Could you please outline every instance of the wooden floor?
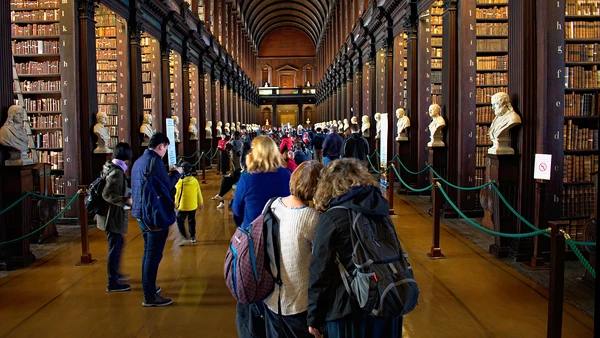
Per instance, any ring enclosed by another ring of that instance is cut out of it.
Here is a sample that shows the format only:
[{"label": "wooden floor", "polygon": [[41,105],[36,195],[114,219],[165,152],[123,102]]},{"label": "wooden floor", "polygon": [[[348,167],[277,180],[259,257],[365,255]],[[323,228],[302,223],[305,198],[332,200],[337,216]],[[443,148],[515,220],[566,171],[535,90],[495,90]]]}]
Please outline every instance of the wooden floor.
[{"label": "wooden floor", "polygon": [[[27,268],[18,270],[0,280],[0,337],[236,337],[235,322],[235,302],[223,282],[223,261],[234,226],[230,213],[216,209],[217,203],[209,199],[218,191],[219,177],[208,171],[208,184],[202,185],[206,208],[197,214],[198,244],[180,247],[173,244],[179,235],[173,226],[160,267],[157,284],[163,288],[163,295],[174,299],[174,305],[164,308],[143,308],[140,276],[143,241],[136,223],[131,220],[123,255],[122,271],[131,275],[132,292],[106,294],[106,239],[103,232],[96,231],[91,234],[91,253],[98,261],[90,266],[77,266],[81,252],[79,242],[75,242],[43,258]],[[404,319],[404,337],[546,337],[547,292],[446,227],[442,229],[443,252],[449,257],[445,260],[429,260],[426,255],[431,245],[431,218],[406,200],[396,197],[394,206],[397,216],[393,217],[403,248],[407,252],[421,290],[419,306]],[[593,320],[565,303],[562,337],[593,337]]]}]

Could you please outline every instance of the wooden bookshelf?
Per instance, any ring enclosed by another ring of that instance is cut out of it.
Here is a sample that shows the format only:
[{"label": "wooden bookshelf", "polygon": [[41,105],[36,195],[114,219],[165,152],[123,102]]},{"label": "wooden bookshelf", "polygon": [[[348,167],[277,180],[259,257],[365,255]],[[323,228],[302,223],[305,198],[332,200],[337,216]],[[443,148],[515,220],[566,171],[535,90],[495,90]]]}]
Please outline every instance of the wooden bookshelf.
[{"label": "wooden bookshelf", "polygon": [[431,33],[430,37],[431,53],[431,72],[430,76],[431,90],[431,103],[442,105],[441,97],[442,91],[442,39],[443,29],[442,24],[443,4],[443,0],[435,0],[429,10],[430,14],[430,27]]},{"label": "wooden bookshelf", "polygon": [[475,34],[476,40],[476,73],[475,82],[476,126],[475,130],[476,146],[476,166],[475,185],[480,185],[487,181],[485,166],[486,166],[487,150],[492,145],[488,133],[488,129],[494,117],[494,113],[490,101],[492,96],[499,92],[508,92],[508,0],[477,0],[475,9],[476,17]]}]

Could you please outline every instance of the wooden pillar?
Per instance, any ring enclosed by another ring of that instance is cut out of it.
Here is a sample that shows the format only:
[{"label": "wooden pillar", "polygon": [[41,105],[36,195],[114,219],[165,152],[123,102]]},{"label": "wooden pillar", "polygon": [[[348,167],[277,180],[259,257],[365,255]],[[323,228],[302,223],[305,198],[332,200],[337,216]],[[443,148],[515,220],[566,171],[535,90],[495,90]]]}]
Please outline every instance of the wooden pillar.
[{"label": "wooden pillar", "polygon": [[[387,120],[388,128],[387,139],[382,141],[387,143],[387,163],[389,164],[394,155],[393,148],[394,150],[394,121],[395,115],[393,111],[393,50],[394,48],[392,36],[388,36],[384,48],[385,52],[384,69],[384,109],[384,113],[387,113]],[[394,216],[394,189],[393,184],[395,172],[391,169],[387,172],[388,182],[390,182],[390,186],[387,190],[387,197],[389,204],[389,214]]]},{"label": "wooden pillar", "polygon": [[183,144],[182,155],[188,156],[194,152],[190,147],[190,138],[188,130],[188,125],[189,127],[191,117],[190,104],[190,65],[188,60],[187,53],[188,53],[186,44],[184,42],[184,49],[181,62],[182,68],[182,94],[182,113],[181,111],[182,116],[181,123],[179,127],[180,133],[180,139]]},{"label": "wooden pillar", "polygon": [[[78,4],[79,22],[78,43],[79,41],[79,55],[77,75],[77,81],[79,92],[77,109],[79,113],[79,133],[76,135],[79,137],[78,148],[79,154],[78,158],[79,166],[79,183],[84,184],[91,183],[93,179],[92,174],[92,143],[91,132],[94,122],[94,118],[98,109],[97,100],[96,71],[96,43],[94,13],[95,5],[94,1],[90,0],[79,0]],[[71,138],[70,142],[77,142]]]},{"label": "wooden pillar", "polygon": [[160,122],[159,125],[163,125],[162,132],[166,134],[166,123],[164,123],[165,119],[170,117],[171,113],[170,81],[170,73],[169,58],[170,50],[165,42],[161,42],[161,65],[160,69],[161,79],[161,107],[162,111],[155,116],[155,120],[159,118]]},{"label": "wooden pillar", "polygon": [[[371,119],[371,128],[370,132],[371,138],[371,142],[370,147],[372,153],[375,149],[379,149],[378,141],[380,140],[375,138],[377,134],[376,125],[377,124],[374,118],[377,112],[376,107],[377,100],[376,79],[376,55],[377,54],[373,53],[369,62],[369,73],[368,77],[369,83],[369,99],[368,97],[369,102]],[[377,163],[373,165],[377,167]]]},{"label": "wooden pillar", "polygon": [[[217,118],[218,120],[223,122],[223,129],[225,125],[225,123],[230,122],[227,118],[226,109],[225,104],[226,106],[226,101],[225,97],[226,93],[225,82],[223,78],[221,78],[219,89],[219,113]],[[232,135],[233,131],[231,131]]]},{"label": "wooden pillar", "polygon": [[200,57],[200,64],[198,67],[198,92],[200,105],[199,103],[198,108],[198,122],[197,127],[199,131],[200,147],[199,149],[202,151],[208,150],[211,146],[206,139],[205,123],[207,115],[206,107],[205,103],[207,99],[206,96],[206,87],[205,89],[206,74],[203,65],[203,57]]},{"label": "wooden pillar", "polygon": [[[418,131],[418,151],[417,156],[418,160],[416,166],[419,170],[425,167],[428,163],[429,154],[427,150],[427,144],[430,140],[430,136],[428,128],[431,119],[427,112],[431,103],[430,79],[431,71],[431,58],[430,41],[431,37],[430,24],[430,16],[425,16],[420,18],[417,22],[418,27],[417,32],[417,52],[418,62],[417,60],[418,74],[417,76],[419,85],[416,89],[417,91],[417,118],[421,127]],[[419,188],[430,183],[428,175],[419,175]],[[441,130],[445,135],[448,127]],[[443,142],[447,141],[445,136]]]},{"label": "wooden pillar", "polygon": [[[410,117],[411,122],[411,126],[409,130],[410,148],[408,156],[408,163],[404,164],[412,171],[420,170],[419,163],[419,153],[425,149],[420,149],[419,139],[420,129],[427,128],[427,124],[421,125],[419,117],[419,103],[418,88],[419,86],[418,51],[417,26],[408,19],[405,26],[408,39],[407,40],[407,98],[408,102],[407,106],[406,115]],[[417,178],[417,187],[425,187],[425,175],[419,175]]]},{"label": "wooden pillar", "polygon": [[[360,58],[355,67],[354,78],[354,91],[353,96],[354,100],[353,104],[354,112],[358,117],[359,120],[363,117],[358,115],[366,113],[362,112],[363,100],[363,83],[362,64]],[[374,136],[370,133],[371,137]],[[370,124],[373,124],[372,120]]]},{"label": "wooden pillar", "polygon": [[133,158],[138,158],[141,154],[141,141],[138,136],[143,116],[143,93],[142,70],[141,30],[142,26],[141,17],[138,21],[138,15],[141,15],[141,11],[137,8],[136,3],[139,7],[139,2],[133,2],[130,6],[130,13],[128,22],[129,40],[129,74],[131,86],[131,97],[129,101],[131,146],[133,153]]},{"label": "wooden pillar", "polygon": [[217,139],[221,136],[216,134],[216,126],[220,118],[217,115],[217,106],[216,93],[217,89],[215,69],[211,71],[210,81],[211,85],[210,97],[211,107],[211,111],[206,114],[210,114],[212,122],[212,139],[210,142],[210,146],[209,148],[213,147],[216,141],[212,141]]},{"label": "wooden pillar", "polygon": [[352,68],[351,63],[347,72],[346,85],[346,100],[345,104],[346,108],[346,118],[351,121],[352,116],[357,116],[357,119],[360,120],[360,116],[358,115],[359,111],[356,111],[353,107],[353,77]]},{"label": "wooden pillar", "polygon": [[[0,4],[0,18],[4,19],[0,21],[0,124],[3,125],[7,117],[7,110],[14,102],[14,98],[12,88],[12,67],[11,36],[11,24],[10,1],[2,1]],[[5,241],[6,224],[4,215],[0,215],[0,242]],[[5,199],[4,194],[0,194],[0,210],[4,210],[8,205],[5,205]],[[5,191],[4,180],[4,175],[0,175],[0,191]],[[3,253],[0,247],[0,266],[7,268],[2,258]],[[4,169],[2,166],[4,159],[2,154],[0,154],[0,168]]]}]

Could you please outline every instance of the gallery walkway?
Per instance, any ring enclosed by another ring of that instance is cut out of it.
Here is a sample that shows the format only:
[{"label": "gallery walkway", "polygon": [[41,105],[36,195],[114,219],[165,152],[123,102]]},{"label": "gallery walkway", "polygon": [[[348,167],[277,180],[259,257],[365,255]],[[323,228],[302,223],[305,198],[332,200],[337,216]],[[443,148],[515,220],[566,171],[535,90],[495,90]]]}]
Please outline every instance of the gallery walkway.
[{"label": "gallery walkway", "polygon": [[[174,298],[174,305],[166,308],[143,308],[140,278],[143,241],[136,223],[131,220],[123,260],[123,272],[131,275],[132,292],[107,294],[105,290],[106,272],[106,239],[103,232],[93,231],[91,237],[91,254],[99,261],[90,266],[76,266],[81,253],[79,241],[72,243],[25,268],[13,272],[0,280],[0,337],[235,337],[235,302],[223,282],[223,261],[234,226],[230,213],[216,209],[216,202],[209,199],[217,193],[219,176],[208,172],[209,182],[202,186],[207,209],[198,213],[198,243],[192,246],[177,247],[178,233],[172,230],[159,271],[158,284],[162,287],[164,296]],[[401,198],[396,198],[394,207],[397,215],[393,217],[399,236],[413,266],[421,291],[419,306],[404,320],[404,337],[546,337],[547,292],[445,226],[442,231],[443,252],[448,256],[448,260],[429,260],[426,255],[431,245],[431,218],[419,208]],[[563,337],[593,337],[593,320],[569,305],[564,304]]]}]

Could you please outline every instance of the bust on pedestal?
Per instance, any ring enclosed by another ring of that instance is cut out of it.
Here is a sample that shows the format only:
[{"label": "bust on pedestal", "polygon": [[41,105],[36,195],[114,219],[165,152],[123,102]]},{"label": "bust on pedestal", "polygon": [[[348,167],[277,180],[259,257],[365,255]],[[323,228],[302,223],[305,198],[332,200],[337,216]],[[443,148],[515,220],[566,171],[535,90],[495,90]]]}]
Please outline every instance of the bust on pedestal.
[{"label": "bust on pedestal", "polygon": [[379,139],[380,138],[381,124],[381,115],[378,111],[376,114],[375,112],[374,118],[376,122],[376,132],[375,139]]},{"label": "bust on pedestal", "polygon": [[205,127],[206,137],[204,138],[208,139],[212,139],[212,121],[207,121]]},{"label": "bust on pedestal", "polygon": [[95,134],[98,138],[97,143],[97,147],[93,151],[93,153],[99,153],[101,154],[112,153],[112,149],[108,146],[110,143],[110,135],[108,129],[104,126],[107,122],[108,118],[107,114],[104,112],[97,112],[96,117],[97,122],[94,126],[93,130]]},{"label": "bust on pedestal", "polygon": [[28,148],[27,135],[23,125],[25,111],[23,107],[16,105],[12,105],[8,110],[8,116],[6,121],[0,129],[0,144],[9,148],[10,158],[5,163],[6,166],[21,166],[31,164],[33,164],[33,160],[27,157]]},{"label": "bust on pedestal", "polygon": [[180,132],[178,128],[179,122],[179,117],[175,115],[171,116],[174,122],[174,135],[176,144],[181,142],[180,139],[179,134],[180,136]]},{"label": "bust on pedestal", "polygon": [[362,124],[361,129],[362,133],[365,138],[369,138],[370,136],[370,125],[369,116],[365,115],[363,115],[362,118]]},{"label": "bust on pedestal", "polygon": [[405,112],[403,108],[399,108],[396,110],[397,126],[397,134],[398,132],[396,139],[398,141],[408,141],[408,138],[406,134],[406,128],[411,126],[410,125],[410,120],[405,114]]},{"label": "bust on pedestal", "polygon": [[[226,122],[224,127],[224,131],[227,136],[230,136],[231,132],[231,127],[230,129],[231,124],[228,122]],[[220,124],[220,121],[219,122]]]},{"label": "bust on pedestal", "polygon": [[197,139],[198,141],[198,131],[196,126],[197,124],[197,119],[194,117],[193,116],[190,120],[190,124],[188,130],[190,138],[190,140],[196,141]]},{"label": "bust on pedestal", "polygon": [[507,93],[500,92],[493,95],[491,99],[492,108],[494,109],[495,117],[490,126],[489,131],[489,135],[492,142],[492,147],[488,149],[488,154],[504,155],[505,154],[514,154],[514,150],[510,146],[511,139],[510,137],[509,130],[515,126],[521,124],[521,120],[518,114],[514,110],[510,102],[510,99]]},{"label": "bust on pedestal", "polygon": [[149,141],[149,140],[154,133],[153,129],[152,128],[153,115],[148,113],[144,114],[143,122],[140,128],[140,132],[142,135],[143,139],[142,146],[147,146]]},{"label": "bust on pedestal", "polygon": [[442,130],[446,125],[444,118],[440,115],[441,107],[437,104],[432,104],[429,108],[428,112],[432,120],[429,126],[430,138],[430,142],[426,145],[429,147],[444,147],[445,145],[442,139],[443,137]]}]

